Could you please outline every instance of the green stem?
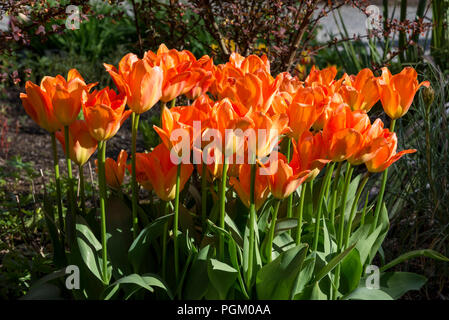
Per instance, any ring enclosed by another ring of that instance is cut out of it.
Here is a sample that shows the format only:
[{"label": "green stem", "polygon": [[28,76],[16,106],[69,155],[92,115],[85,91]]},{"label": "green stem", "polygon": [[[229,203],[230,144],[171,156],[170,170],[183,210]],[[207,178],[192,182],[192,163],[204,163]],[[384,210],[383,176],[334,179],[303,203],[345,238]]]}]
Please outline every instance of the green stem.
[{"label": "green stem", "polygon": [[[292,216],[292,209],[293,197],[293,193],[289,195],[287,199],[287,211],[286,216],[287,218],[291,218]],[[291,141],[289,137],[287,145],[287,159],[290,163],[291,157]],[[291,230],[289,230],[288,233],[291,234]]]},{"label": "green stem", "polygon": [[299,245],[301,242],[302,227],[303,219],[303,214],[304,200],[306,193],[306,189],[309,182],[302,184],[302,186],[300,198],[300,202],[298,208],[298,212],[297,217],[298,221],[296,237],[296,245]]},{"label": "green stem", "polygon": [[[166,254],[167,250],[168,232],[168,220],[164,225],[164,230],[162,235],[163,239],[162,248],[162,277],[165,281],[166,273]],[[169,203],[168,200],[165,204],[164,214],[167,215],[168,213],[169,207]]]},{"label": "green stem", "polygon": [[206,176],[207,172],[207,166],[204,162],[202,165],[201,184],[201,200],[202,204],[201,207],[202,215],[201,213],[202,219],[203,233],[206,232],[207,222],[206,224],[207,212],[207,180]]},{"label": "green stem", "polygon": [[323,179],[320,190],[320,195],[319,193],[317,212],[315,224],[314,236],[312,248],[313,251],[317,251],[319,237],[320,229],[320,224],[322,209],[322,205],[325,191],[327,187],[327,185],[330,181],[335,164],[336,163],[331,163],[327,168],[326,173]]},{"label": "green stem", "polygon": [[83,168],[85,167],[81,165],[78,166],[80,181],[80,194],[81,206],[83,214],[86,215],[85,195],[85,182]]},{"label": "green stem", "polygon": [[171,107],[172,109],[175,105],[176,103],[176,99],[175,97],[172,101],[171,99]]},{"label": "green stem", "polygon": [[55,133],[51,133],[52,143],[53,158],[54,168],[55,182],[56,186],[57,202],[58,215],[59,225],[62,240],[61,238],[62,243],[64,243],[64,235],[63,237],[64,227],[63,212],[62,205],[61,186],[59,168],[59,162],[57,153],[57,149]]},{"label": "green stem", "polygon": [[179,258],[178,237],[178,230],[179,208],[179,201],[180,185],[180,181],[181,167],[182,163],[181,162],[178,164],[177,171],[176,187],[175,200],[175,205],[174,226],[174,253],[175,273],[175,277],[177,281],[179,274]]},{"label": "green stem", "polygon": [[330,216],[330,222],[333,233],[336,235],[335,228],[335,213],[337,196],[338,186],[340,177],[341,169],[343,162],[339,162],[337,168],[336,174],[334,179],[332,193],[331,203]]},{"label": "green stem", "polygon": [[337,248],[339,252],[342,247],[343,243],[344,230],[345,220],[345,215],[347,196],[350,183],[352,175],[354,169],[348,161],[346,170],[345,181],[342,197],[342,201],[340,207],[340,215],[338,239]]},{"label": "green stem", "polygon": [[103,270],[102,274],[104,283],[108,285],[109,279],[107,267],[108,265],[107,254],[107,249],[106,226],[106,209],[105,204],[107,196],[106,190],[105,171],[106,145],[106,141],[99,141],[98,164],[98,179],[100,195],[101,226],[101,233],[102,249]]},{"label": "green stem", "polygon": [[361,217],[360,226],[363,226],[365,222],[366,211],[367,209],[369,197],[369,192],[370,194],[369,189],[366,195],[365,202],[363,209],[363,211]]},{"label": "green stem", "polygon": [[369,174],[366,174],[362,181],[362,182],[357,191],[354,201],[352,205],[351,212],[346,231],[344,244],[343,248],[347,247],[349,243],[350,234],[351,234],[352,225],[358,205],[359,199],[364,188],[369,178]]},{"label": "green stem", "polygon": [[138,228],[138,218],[137,213],[138,207],[137,209],[138,203],[138,187],[136,177],[136,144],[138,127],[139,119],[140,115],[133,112],[132,115],[132,212],[133,230],[133,234],[134,240],[137,236]]},{"label": "green stem", "polygon": [[255,203],[255,182],[257,167],[257,165],[254,161],[251,166],[250,180],[250,213],[249,220],[250,218],[249,225],[249,244],[248,261],[247,280],[246,278],[247,291],[250,292],[251,285],[252,281],[253,271],[255,238],[254,229],[255,227],[254,222],[256,214]]},{"label": "green stem", "polygon": [[68,240],[71,246],[74,240],[75,232],[75,209],[74,202],[73,181],[72,166],[70,157],[69,130],[69,126],[64,126],[65,148],[65,153],[67,166],[68,176],[68,187],[67,192],[68,196],[69,208],[68,216],[65,217],[68,221],[67,226],[69,230],[66,231]]},{"label": "green stem", "polygon": [[281,201],[277,199],[276,202],[274,210],[272,215],[272,219],[271,221],[269,235],[266,254],[267,254],[268,263],[272,261],[272,248],[275,230],[275,227],[277,219],[278,212],[280,204]]},{"label": "green stem", "polygon": [[[345,223],[344,219],[345,215],[346,203],[348,190],[351,179],[352,174],[354,169],[349,162],[347,164],[343,194],[342,200],[340,208],[340,219],[338,240],[337,247],[337,252],[341,251],[343,245],[344,227]],[[336,268],[332,295],[333,299],[337,298],[338,289],[340,280],[341,264],[338,264]]]},{"label": "green stem", "polygon": [[[386,184],[388,176],[388,168],[386,168],[383,173],[381,184],[381,187],[379,192],[375,210],[374,217],[374,221],[371,227],[371,232],[373,232],[377,226],[378,221],[381,208],[383,203],[383,199],[386,186]],[[396,120],[392,118],[390,126],[390,131],[394,133],[395,124]]]},{"label": "green stem", "polygon": [[[225,214],[226,186],[227,172],[228,168],[228,164],[226,160],[226,157],[224,157],[224,161],[223,166],[221,183],[220,188],[220,193],[219,197],[220,201],[220,225],[219,223],[220,228],[224,229],[225,225]],[[220,233],[219,238],[219,257],[221,261],[224,261],[224,237],[223,233]]]}]

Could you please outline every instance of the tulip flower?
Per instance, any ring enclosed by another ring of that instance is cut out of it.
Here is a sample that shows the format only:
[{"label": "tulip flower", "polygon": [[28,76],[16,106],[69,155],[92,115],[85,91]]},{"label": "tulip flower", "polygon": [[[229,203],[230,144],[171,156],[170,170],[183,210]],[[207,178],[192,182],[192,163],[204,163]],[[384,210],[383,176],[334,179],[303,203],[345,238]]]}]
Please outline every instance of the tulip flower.
[{"label": "tulip flower", "polygon": [[[170,155],[170,150],[163,144],[158,144],[151,153],[141,154],[143,160],[136,162],[136,170],[137,172],[141,171],[145,173],[158,197],[165,201],[170,201],[175,199],[175,194],[177,171],[178,165],[171,162]],[[193,171],[193,165],[189,164],[181,164],[180,185],[180,191],[181,191],[191,175]]]},{"label": "tulip flower", "polygon": [[371,123],[363,133],[362,131],[362,138],[358,150],[346,160],[353,165],[359,165],[368,161],[372,159],[376,154],[379,149],[372,149],[372,142],[382,135],[384,130],[383,123],[380,119],[376,119],[376,120],[371,126]]},{"label": "tulip flower", "polygon": [[421,86],[429,87],[430,83],[426,80],[418,84],[417,77],[417,73],[413,68],[409,67],[404,68],[400,73],[393,76],[385,66],[382,70],[382,76],[377,81],[378,86],[379,88],[380,98],[384,110],[391,119],[395,120],[407,113],[412,103],[416,93]]},{"label": "tulip flower", "polygon": [[336,109],[324,125],[323,132],[324,141],[327,148],[329,159],[336,162],[344,161],[350,157],[359,150],[362,139],[362,132],[365,132],[370,123],[369,117],[364,112],[358,111],[353,111],[346,105],[342,104]]},{"label": "tulip flower", "polygon": [[392,132],[391,133],[388,129],[384,129],[381,136],[373,141],[370,147],[370,151],[376,154],[370,160],[365,162],[365,164],[369,172],[380,172],[384,171],[395,162],[400,159],[403,155],[413,153],[418,151],[414,149],[404,150],[397,153],[397,138],[396,133]]},{"label": "tulip flower", "polygon": [[86,97],[86,93],[98,83],[86,85],[83,79],[76,69],[71,69],[68,73],[67,80],[63,77],[59,75],[52,77],[47,76],[42,79],[42,85],[49,94],[51,98],[55,115],[63,126],[68,126],[76,120],[81,109],[81,106]]},{"label": "tulip flower", "polygon": [[337,74],[337,70],[335,66],[331,66],[324,69],[320,70],[314,66],[312,66],[311,70],[308,76],[305,81],[306,86],[318,85],[325,86],[330,86],[333,82]]},{"label": "tulip flower", "polygon": [[[183,123],[193,121],[190,117],[192,117],[191,108],[179,109],[181,108],[173,109],[163,108],[161,117],[162,119],[162,129],[154,125],[153,127],[160,137],[163,143],[168,149],[173,151],[180,156],[190,156],[190,151],[192,143],[192,126]],[[176,142],[172,136],[174,132],[176,135],[176,129],[181,134],[187,134],[187,136],[180,136],[180,141],[176,140]],[[188,151],[188,155],[182,153]],[[184,141],[187,137],[188,141]],[[186,146],[188,150],[185,150]]]},{"label": "tulip flower", "polygon": [[291,136],[297,140],[302,134],[310,129],[315,122],[319,119],[325,108],[324,101],[324,94],[320,88],[313,89],[309,87],[307,88],[300,88],[297,92],[289,106],[287,112],[289,119],[289,126],[292,131]]},{"label": "tulip flower", "polygon": [[30,81],[27,81],[25,87],[26,93],[20,93],[20,98],[22,101],[23,106],[26,112],[40,127],[49,132],[53,133],[61,128],[62,125],[55,115],[53,106],[50,96],[42,85],[38,86]]},{"label": "tulip flower", "polygon": [[[276,199],[285,199],[297,189],[308,177],[310,170],[301,170],[302,168],[298,166],[298,162],[292,158],[292,161],[289,163],[286,157],[282,154],[275,151],[273,153],[274,160],[265,165],[267,170],[270,172],[268,179],[271,192]],[[294,153],[297,151],[296,148]]]},{"label": "tulip flower", "polygon": [[111,158],[106,158],[105,163],[105,174],[106,182],[110,187],[114,189],[119,190],[123,182],[124,177],[125,173],[125,168],[127,167],[126,163],[128,156],[127,152],[125,150],[121,150],[118,156],[117,161]]},{"label": "tulip flower", "polygon": [[[78,166],[82,166],[88,161],[92,154],[96,151],[98,142],[90,135],[85,121],[77,120],[69,126],[69,143],[70,159],[75,162]],[[64,152],[66,149],[64,134],[61,130],[55,133],[57,138],[63,147]]]},{"label": "tulip flower", "polygon": [[130,53],[123,57],[119,64],[119,71],[113,65],[104,64],[107,71],[111,76],[119,90],[123,94],[127,96],[127,103],[130,109],[137,114],[140,114],[149,110],[159,101],[162,95],[163,72],[161,68],[157,66],[152,66],[148,61],[140,59],[135,55]]},{"label": "tulip flower", "polygon": [[[244,164],[240,165],[238,178],[232,176],[229,181],[231,185],[237,193],[240,199],[246,207],[250,208],[250,188],[251,178],[250,174],[251,170],[251,164]],[[266,175],[261,175],[260,168],[258,168],[256,172],[255,181],[255,188],[254,192],[255,202],[255,207],[257,211],[260,208],[267,198],[270,192],[268,179]]]},{"label": "tulip flower", "polygon": [[344,101],[349,105],[352,110],[363,110],[367,112],[370,110],[379,99],[379,92],[376,79],[370,69],[365,68],[358,73],[357,76],[351,75],[350,76],[346,75],[344,77],[343,85],[340,87],[339,92],[342,96]]},{"label": "tulip flower", "polygon": [[327,149],[324,143],[323,137],[321,132],[314,134],[311,132],[304,132],[297,142],[293,140],[292,142],[293,148],[293,153],[290,165],[300,171],[310,170],[310,172],[307,179],[314,179],[325,165],[331,161],[327,159]]},{"label": "tulip flower", "polygon": [[98,141],[106,141],[115,135],[124,121],[128,118],[132,111],[129,110],[125,111],[126,98],[123,94],[117,95],[115,91],[107,87],[99,91],[96,90],[90,94],[89,94],[86,102],[82,107],[86,123],[91,136],[95,138]]},{"label": "tulip flower", "polygon": [[197,60],[190,51],[186,50],[180,51],[173,49],[169,50],[164,44],[161,44],[156,53],[149,51],[146,52],[143,59],[153,66],[157,66],[162,69],[163,73],[162,94],[160,100],[166,103],[173,100],[180,95],[188,83],[189,77],[181,74],[188,73],[192,65]]},{"label": "tulip flower", "polygon": [[252,142],[250,137],[248,144],[248,146],[250,153],[260,159],[270,154],[279,141],[280,136],[290,132],[288,125],[289,120],[287,114],[277,114],[271,117],[266,115],[261,112],[253,112],[248,115],[250,117],[254,124],[252,128],[255,130],[255,138]]}]

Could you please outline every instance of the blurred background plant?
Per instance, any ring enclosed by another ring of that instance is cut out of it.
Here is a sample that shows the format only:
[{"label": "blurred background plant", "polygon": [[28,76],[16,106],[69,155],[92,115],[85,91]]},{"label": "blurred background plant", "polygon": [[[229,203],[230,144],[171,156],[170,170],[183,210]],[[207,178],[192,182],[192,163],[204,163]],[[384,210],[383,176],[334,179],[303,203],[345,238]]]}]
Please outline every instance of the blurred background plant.
[{"label": "blurred background plant", "polygon": [[[101,86],[112,85],[110,78],[104,71],[102,61],[116,65],[121,57],[128,52],[141,53],[147,49],[155,50],[161,42],[173,48],[190,50],[198,57],[207,54],[213,56],[215,64],[226,61],[233,50],[245,55],[253,53],[268,55],[273,73],[288,70],[302,79],[314,63],[321,68],[334,64],[340,66],[339,73],[354,74],[366,67],[372,68],[378,76],[380,67],[387,65],[393,73],[408,64],[418,69],[421,77],[431,81],[433,90],[421,91],[412,108],[397,129],[401,141],[408,141],[400,149],[415,148],[420,151],[408,161],[400,161],[390,173],[388,205],[391,209],[392,226],[384,252],[392,256],[414,249],[431,247],[448,255],[449,197],[449,135],[447,120],[449,99],[447,90],[449,67],[447,56],[449,52],[449,0],[309,1],[199,0],[111,0],[107,1],[89,0],[5,0],[0,2],[0,103],[8,106],[0,108],[0,194],[2,213],[0,223],[2,235],[0,253],[0,283],[7,283],[0,293],[0,297],[18,297],[25,291],[36,274],[51,266],[51,257],[38,250],[32,262],[23,258],[30,250],[23,250],[19,255],[11,253],[26,240],[20,216],[28,226],[42,218],[30,195],[32,180],[25,177],[10,177],[16,165],[30,167],[29,175],[36,175],[37,166],[17,157],[25,148],[15,148],[14,139],[23,145],[35,132],[20,126],[24,112],[19,104],[18,92],[22,91],[26,80],[37,82],[45,75],[66,74],[70,68],[77,68],[88,82],[99,81]],[[449,282],[449,271],[437,272],[438,263],[426,261],[426,268],[411,264],[401,267],[407,269],[426,269],[430,280],[420,298],[448,298],[449,292],[442,289]],[[146,115],[140,125],[141,149],[149,149],[158,141],[151,127],[160,120],[155,114],[159,108],[154,108],[154,112]],[[72,30],[65,27],[68,5],[78,6],[81,28]],[[36,243],[49,243],[44,231],[38,224],[32,224],[40,237]],[[30,214],[18,214],[16,194],[20,196],[23,210],[28,210]],[[377,23],[374,28],[366,29],[365,21],[371,18]],[[363,31],[355,33],[351,27],[357,19]],[[371,198],[376,196],[378,186],[374,184],[369,189]],[[379,104],[371,111],[374,117],[379,116],[381,108]],[[373,16],[373,5],[379,9],[379,16]],[[327,33],[324,27],[328,24],[333,25]],[[424,264],[424,259],[413,263]],[[18,284],[15,292],[13,282]]]}]

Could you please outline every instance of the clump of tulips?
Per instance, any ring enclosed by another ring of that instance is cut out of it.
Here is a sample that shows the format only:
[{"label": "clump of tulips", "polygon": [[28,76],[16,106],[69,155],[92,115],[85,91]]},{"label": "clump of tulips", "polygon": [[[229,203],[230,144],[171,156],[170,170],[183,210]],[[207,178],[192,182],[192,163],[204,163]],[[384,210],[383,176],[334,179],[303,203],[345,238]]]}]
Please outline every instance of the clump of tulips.
[{"label": "clump of tulips", "polygon": [[[417,150],[397,151],[397,137],[394,131],[395,121],[407,113],[419,88],[430,84],[426,81],[418,84],[416,71],[408,66],[395,76],[385,67],[378,78],[368,69],[337,79],[335,66],[320,70],[314,67],[304,82],[286,72],[272,76],[267,58],[253,55],[246,57],[233,53],[225,64],[215,65],[208,55],[197,59],[188,50],[180,51],[161,45],[157,52],[147,51],[142,58],[130,53],[123,57],[118,66],[103,64],[118,89],[93,89],[97,84],[87,84],[76,70],[70,70],[68,76],[45,77],[39,86],[27,81],[26,92],[21,97],[25,110],[35,122],[51,134],[54,157],[57,218],[50,214],[50,222],[59,229],[52,241],[62,247],[60,266],[68,262],[78,265],[82,272],[82,290],[74,291],[75,298],[143,298],[147,293],[156,298],[217,299],[332,299],[397,298],[409,289],[407,282],[423,281],[421,276],[385,271],[406,258],[402,256],[380,268],[380,287],[366,289],[365,284],[365,268],[371,264],[388,230],[388,216],[383,200],[390,166],[404,155]],[[143,153],[136,153],[136,141],[140,115],[160,102],[161,106],[161,126],[153,126],[162,141],[153,149]],[[87,208],[84,192],[83,166],[96,151],[99,192],[99,207]],[[122,150],[117,159],[106,158],[106,145],[130,115],[132,120],[132,138],[130,150]],[[55,138],[61,142],[66,154],[68,175],[67,210],[63,204]],[[373,204],[368,203],[368,191],[364,189],[370,177],[377,178],[376,173],[382,173],[379,193]],[[379,119],[371,120],[368,112],[379,100],[391,120],[389,130]],[[80,198],[76,199],[71,168],[72,160],[80,169]],[[132,194],[130,199],[122,187],[126,171],[130,174]],[[406,281],[400,290],[389,287],[389,280]],[[175,100],[184,94],[189,105],[178,106]],[[431,250],[419,252],[440,259],[444,258]],[[150,195],[144,199],[139,191],[142,186]],[[366,201],[360,200],[365,191]]]}]

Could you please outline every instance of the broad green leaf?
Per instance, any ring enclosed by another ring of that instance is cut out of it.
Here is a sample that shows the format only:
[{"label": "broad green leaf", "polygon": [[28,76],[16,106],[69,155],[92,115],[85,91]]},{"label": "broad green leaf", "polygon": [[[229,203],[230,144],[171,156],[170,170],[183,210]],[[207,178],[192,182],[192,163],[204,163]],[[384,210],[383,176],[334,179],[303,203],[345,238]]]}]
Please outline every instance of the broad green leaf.
[{"label": "broad green leaf", "polygon": [[207,245],[200,250],[196,258],[193,262],[188,276],[184,287],[183,296],[186,300],[199,300],[203,298],[207,292],[209,281],[207,273],[208,265],[207,261],[212,252],[210,245]]},{"label": "broad green leaf", "polygon": [[320,270],[316,275],[314,281],[317,282],[319,281],[337,266],[352,250],[355,246],[355,244],[353,244],[353,245],[349,247],[344,251],[337,255],[328,262],[325,267]]},{"label": "broad green leaf", "polygon": [[315,268],[315,263],[316,259],[314,254],[313,253],[307,257],[304,261],[302,268],[296,280],[295,288],[294,289],[293,293],[293,297],[302,292],[312,279]]},{"label": "broad green leaf", "polygon": [[121,286],[126,285],[130,286],[131,294],[128,294],[127,297],[128,298],[139,290],[144,289],[148,291],[153,293],[154,291],[153,287],[158,287],[164,290],[172,300],[173,297],[166,285],[159,276],[152,274],[145,274],[141,276],[137,274],[131,274],[120,279],[115,282],[106,288],[104,294],[104,299],[108,300],[115,296]]},{"label": "broad green leaf", "polygon": [[419,250],[411,251],[407,253],[403,254],[387,264],[380,269],[382,272],[398,264],[410,259],[417,257],[426,257],[431,258],[437,260],[449,262],[449,258],[448,258],[441,254],[433,250],[429,249],[421,249],[423,250]]},{"label": "broad green leaf", "polygon": [[294,300],[327,300],[327,295],[322,292],[318,282],[313,282],[313,283],[305,287],[305,288],[302,292],[297,294],[294,296]]},{"label": "broad green leaf", "polygon": [[207,272],[208,272],[209,279],[211,283],[217,292],[219,296],[219,298],[223,300],[226,299],[229,289],[234,285],[238,275],[238,271],[229,265],[219,261],[215,259],[210,259],[209,261],[208,268]]},{"label": "broad green leaf", "polygon": [[120,278],[127,274],[131,273],[131,270],[128,259],[128,250],[133,241],[133,237],[131,229],[132,227],[132,213],[128,206],[118,197],[112,196],[108,199],[106,208],[107,208],[106,217],[107,231],[110,236],[107,241],[108,247],[108,253],[113,268],[114,278]]},{"label": "broad green leaf", "polygon": [[427,280],[424,276],[413,273],[405,272],[389,272],[385,273],[381,273],[380,280],[380,285],[381,289],[391,296],[394,299],[398,299],[402,296],[409,291],[414,290],[420,290]]},{"label": "broad green leaf", "polygon": [[76,238],[80,254],[82,259],[85,264],[89,269],[99,280],[103,281],[102,276],[102,264],[99,256],[101,253],[102,247],[100,243],[96,238],[87,225],[85,221],[81,216],[77,215],[76,218]]},{"label": "broad green leaf", "polygon": [[275,228],[275,235],[277,235],[282,232],[284,231],[293,229],[297,227],[298,223],[298,219],[294,218],[283,218],[277,220]]},{"label": "broad green leaf", "polygon": [[382,206],[379,217],[379,225],[381,228],[381,230],[372,247],[368,258],[367,264],[371,264],[374,258],[382,244],[388,232],[390,224],[389,221],[388,212],[386,208],[385,203],[383,203]]},{"label": "broad green leaf", "polygon": [[339,290],[343,293],[351,292],[356,289],[359,284],[362,274],[363,270],[363,266],[360,261],[360,256],[358,251],[356,248],[350,252],[343,260],[341,264],[341,274]]},{"label": "broad green leaf", "polygon": [[388,294],[384,291],[380,289],[372,289],[365,287],[360,287],[355,290],[343,298],[341,299],[346,300],[393,300],[393,298]]},{"label": "broad green leaf", "polygon": [[148,253],[152,241],[162,235],[164,229],[164,225],[174,214],[170,214],[158,218],[145,227],[134,241],[129,248],[128,253],[128,257],[133,267],[136,272],[140,270],[142,264],[145,258],[148,258]]},{"label": "broad green leaf", "polygon": [[295,281],[301,269],[308,249],[308,245],[300,245],[282,253],[274,260],[260,269],[257,274],[256,281],[256,287],[258,299],[266,300],[269,299],[278,299],[283,300],[292,298]]}]

